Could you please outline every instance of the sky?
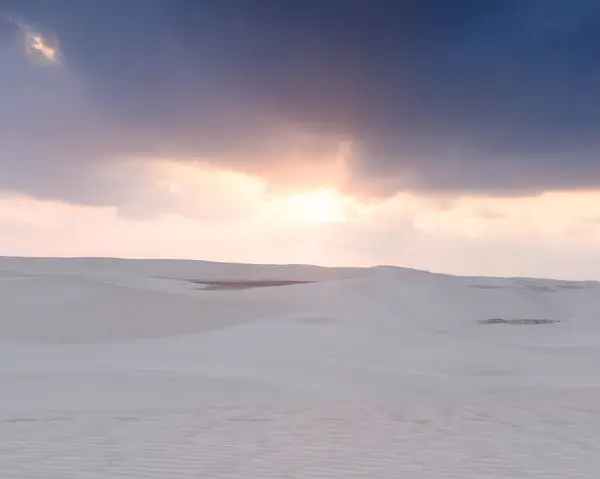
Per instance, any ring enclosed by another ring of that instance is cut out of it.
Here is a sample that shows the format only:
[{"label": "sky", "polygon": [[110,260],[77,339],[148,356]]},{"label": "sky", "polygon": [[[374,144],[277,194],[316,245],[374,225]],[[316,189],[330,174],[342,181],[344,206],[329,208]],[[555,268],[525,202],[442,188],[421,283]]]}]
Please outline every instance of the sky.
[{"label": "sky", "polygon": [[460,274],[600,279],[600,3],[596,0],[342,0],[126,0],[0,0],[0,255],[160,257],[249,262],[366,265],[389,264]]}]

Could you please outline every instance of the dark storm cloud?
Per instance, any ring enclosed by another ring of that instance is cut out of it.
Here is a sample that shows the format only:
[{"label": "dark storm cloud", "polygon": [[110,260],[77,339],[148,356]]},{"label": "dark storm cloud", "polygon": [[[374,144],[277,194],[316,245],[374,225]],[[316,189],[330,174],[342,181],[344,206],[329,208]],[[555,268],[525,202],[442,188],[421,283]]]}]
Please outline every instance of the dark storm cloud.
[{"label": "dark storm cloud", "polygon": [[[409,189],[507,194],[528,194],[553,189],[600,187],[600,59],[600,3],[596,0],[394,0],[366,1],[190,0],[0,0],[1,10],[13,18],[0,26],[0,156],[0,188],[96,203],[117,202],[129,179],[102,174],[104,164],[129,156],[210,157],[212,162],[259,173],[281,159],[277,153],[296,140],[285,137],[287,125],[318,136],[295,145],[306,150],[307,159],[332,149],[338,139],[353,138],[356,146],[350,160],[352,190],[377,195]],[[61,67],[35,67],[18,50],[16,19],[43,34],[53,34],[59,40],[63,60]]]}]

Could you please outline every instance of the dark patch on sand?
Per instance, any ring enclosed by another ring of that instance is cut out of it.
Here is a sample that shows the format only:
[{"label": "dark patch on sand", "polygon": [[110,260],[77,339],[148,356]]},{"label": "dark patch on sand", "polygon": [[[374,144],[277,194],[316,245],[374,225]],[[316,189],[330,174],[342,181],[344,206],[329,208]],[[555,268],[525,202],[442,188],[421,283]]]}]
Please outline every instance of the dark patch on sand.
[{"label": "dark patch on sand", "polygon": [[522,325],[529,325],[548,324],[557,323],[561,320],[545,319],[512,319],[490,318],[492,319],[479,320],[478,323],[483,324],[499,324]]},{"label": "dark patch on sand", "polygon": [[592,281],[559,281],[555,280],[543,282],[536,282],[535,280],[525,279],[515,279],[510,282],[507,281],[500,284],[475,283],[467,285],[472,288],[491,290],[500,289],[523,289],[529,291],[541,293],[552,293],[564,291],[585,289],[597,287],[599,283]]},{"label": "dark patch on sand", "polygon": [[256,288],[279,287],[300,284],[309,284],[317,282],[315,281],[306,281],[284,280],[262,280],[240,281],[216,281],[194,280],[188,280],[192,283],[206,286],[201,290],[238,290]]}]

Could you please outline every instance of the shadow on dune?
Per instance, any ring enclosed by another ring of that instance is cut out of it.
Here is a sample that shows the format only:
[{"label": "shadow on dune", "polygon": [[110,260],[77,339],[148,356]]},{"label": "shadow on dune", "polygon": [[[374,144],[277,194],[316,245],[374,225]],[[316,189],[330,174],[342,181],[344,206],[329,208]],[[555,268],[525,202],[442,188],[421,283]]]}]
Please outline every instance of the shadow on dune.
[{"label": "shadow on dune", "polygon": [[283,280],[275,280],[269,281],[265,280],[245,281],[210,281],[190,280],[190,282],[205,286],[200,290],[237,290],[257,288],[278,287],[300,284],[309,284],[317,282],[315,281],[305,281]]}]

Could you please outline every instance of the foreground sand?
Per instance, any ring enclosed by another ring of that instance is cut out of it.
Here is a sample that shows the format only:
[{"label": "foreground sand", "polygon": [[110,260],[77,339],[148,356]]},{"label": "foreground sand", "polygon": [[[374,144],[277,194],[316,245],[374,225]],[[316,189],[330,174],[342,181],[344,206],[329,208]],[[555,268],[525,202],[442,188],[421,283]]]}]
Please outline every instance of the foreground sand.
[{"label": "foreground sand", "polygon": [[[202,262],[81,259],[71,260],[0,258],[0,475],[3,479],[114,478],[383,478],[565,478],[596,477],[600,464],[600,287],[597,283],[454,277],[396,268],[325,269],[315,267],[234,265]],[[558,321],[546,324],[508,324],[492,319]]]}]

